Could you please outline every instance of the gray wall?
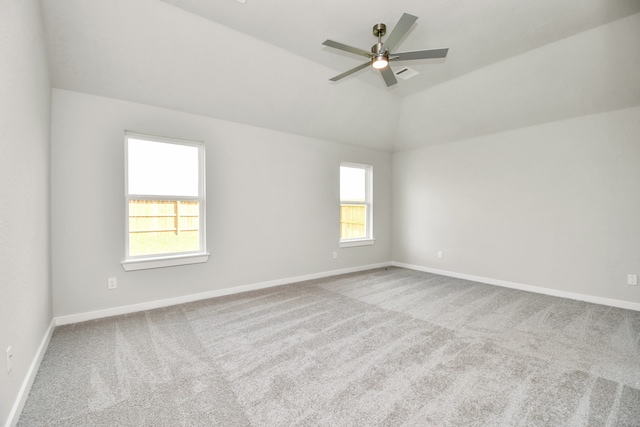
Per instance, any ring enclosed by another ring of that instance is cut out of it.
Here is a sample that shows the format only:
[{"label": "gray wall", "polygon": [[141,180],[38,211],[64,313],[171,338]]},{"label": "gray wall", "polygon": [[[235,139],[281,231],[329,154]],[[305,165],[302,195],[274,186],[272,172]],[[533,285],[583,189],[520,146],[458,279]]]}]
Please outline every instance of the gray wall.
[{"label": "gray wall", "polygon": [[[52,234],[54,309],[56,317],[199,293],[231,287],[391,261],[391,158],[390,154],[149,106],[56,89],[53,93],[52,145]],[[124,150],[123,133],[125,129],[148,134],[205,141],[207,168],[207,247],[211,254],[209,263],[124,273],[120,263],[124,255]],[[374,166],[374,246],[339,249],[339,165],[342,160],[370,164]],[[107,277],[118,277],[118,290],[107,291]],[[339,251],[338,260],[332,258],[333,251]]]},{"label": "gray wall", "polygon": [[[0,8],[0,183],[0,295],[0,425],[7,419],[32,361],[52,319],[50,277],[49,176],[50,151],[49,146],[50,106],[50,87],[42,31],[40,2],[35,0],[3,2]],[[5,350],[9,345],[14,349],[13,370],[7,375],[5,361]]]},{"label": "gray wall", "polygon": [[[393,160],[393,259],[398,262],[587,295],[640,303],[640,287],[626,285],[627,273],[640,274],[640,106],[421,149],[396,153]],[[444,252],[443,260],[436,257],[439,250]]]}]

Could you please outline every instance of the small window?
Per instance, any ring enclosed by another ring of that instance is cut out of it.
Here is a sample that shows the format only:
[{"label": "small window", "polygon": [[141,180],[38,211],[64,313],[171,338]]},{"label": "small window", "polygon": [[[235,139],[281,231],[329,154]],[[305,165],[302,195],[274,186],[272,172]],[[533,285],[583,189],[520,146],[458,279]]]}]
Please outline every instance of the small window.
[{"label": "small window", "polygon": [[342,163],[340,167],[340,246],[343,247],[373,244],[372,203],[372,166],[352,163]]},{"label": "small window", "polygon": [[149,136],[125,132],[125,154],[126,158],[125,177],[126,213],[125,259],[122,264],[126,271],[202,262],[207,262],[205,230],[205,190],[204,143]]}]

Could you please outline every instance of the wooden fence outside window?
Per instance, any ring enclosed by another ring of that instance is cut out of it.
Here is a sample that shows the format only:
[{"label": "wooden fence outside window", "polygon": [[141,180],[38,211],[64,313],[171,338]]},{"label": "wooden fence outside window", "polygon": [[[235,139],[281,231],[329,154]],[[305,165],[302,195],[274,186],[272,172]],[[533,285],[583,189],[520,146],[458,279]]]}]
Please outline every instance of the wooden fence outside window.
[{"label": "wooden fence outside window", "polygon": [[199,239],[199,202],[194,201],[129,200],[129,252],[130,256],[196,251],[200,248]]},{"label": "wooden fence outside window", "polygon": [[178,235],[182,232],[191,231],[198,231],[199,227],[199,209],[198,202],[182,201],[160,201],[138,200],[131,200],[129,203],[129,233],[155,233],[170,232]]},{"label": "wooden fence outside window", "polygon": [[366,225],[365,221],[366,215],[366,209],[365,205],[340,204],[340,239],[347,239],[362,238],[366,237]]}]

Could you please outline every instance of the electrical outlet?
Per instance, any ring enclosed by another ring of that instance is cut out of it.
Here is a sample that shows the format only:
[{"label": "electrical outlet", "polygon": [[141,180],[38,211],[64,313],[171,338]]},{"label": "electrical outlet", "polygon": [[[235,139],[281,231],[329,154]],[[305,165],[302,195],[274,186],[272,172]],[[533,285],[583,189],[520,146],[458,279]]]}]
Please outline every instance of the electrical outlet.
[{"label": "electrical outlet", "polygon": [[443,257],[443,251],[438,251],[437,253],[437,257],[440,259],[444,258]]},{"label": "electrical outlet", "polygon": [[338,257],[338,253],[339,252],[335,251],[333,253],[333,259],[337,259]]},{"label": "electrical outlet", "polygon": [[627,279],[627,283],[628,285],[637,286],[637,275],[633,274],[628,274]]},{"label": "electrical outlet", "polygon": [[11,373],[10,372],[12,368],[12,362],[13,354],[11,346],[8,346],[6,350],[6,355],[7,369],[7,373]]},{"label": "electrical outlet", "polygon": [[116,289],[117,287],[117,279],[114,277],[110,278],[108,278],[108,289],[111,290]]}]

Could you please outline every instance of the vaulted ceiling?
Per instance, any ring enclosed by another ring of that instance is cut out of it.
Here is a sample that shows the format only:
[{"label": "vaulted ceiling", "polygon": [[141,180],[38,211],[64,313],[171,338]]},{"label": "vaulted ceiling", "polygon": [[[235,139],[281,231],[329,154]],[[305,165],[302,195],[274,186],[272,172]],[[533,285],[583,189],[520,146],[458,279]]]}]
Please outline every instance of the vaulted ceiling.
[{"label": "vaulted ceiling", "polygon": [[[282,0],[116,0],[43,0],[45,29],[54,87],[144,103],[338,142],[386,150],[413,148],[570,117],[640,104],[640,80],[636,75],[640,60],[640,0],[541,0],[530,2],[507,0],[386,0],[326,1]],[[327,38],[367,50],[376,42],[370,28],[381,21],[391,30],[404,11],[420,17],[396,50],[403,51],[450,47],[446,60],[421,60],[394,64],[394,68],[409,66],[420,74],[387,89],[378,72],[368,68],[334,84],[328,79],[363,62],[363,58],[322,46]],[[621,47],[620,39],[629,41]]]}]

